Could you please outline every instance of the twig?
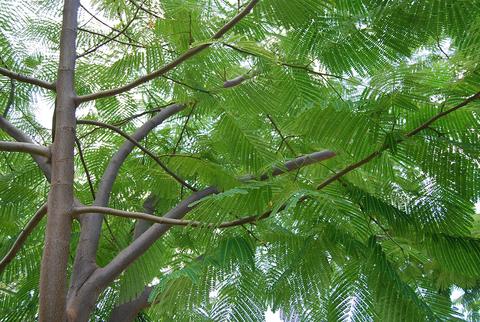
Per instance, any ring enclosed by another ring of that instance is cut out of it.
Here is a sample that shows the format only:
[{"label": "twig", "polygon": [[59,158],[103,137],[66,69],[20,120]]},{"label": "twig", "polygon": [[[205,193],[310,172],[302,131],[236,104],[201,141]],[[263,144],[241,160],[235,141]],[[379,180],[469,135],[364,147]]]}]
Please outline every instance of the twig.
[{"label": "twig", "polygon": [[[101,98],[103,98],[120,94],[130,90],[138,86],[163,75],[177,66],[211,46],[212,43],[206,43],[189,49],[183,54],[173,61],[161,68],[151,73],[141,77],[123,86],[116,88],[102,91],[77,97],[79,103]],[[251,0],[249,4],[231,20],[212,36],[212,40],[218,40],[227,32],[248,14],[259,1],[260,0]]]},{"label": "twig", "polygon": [[16,255],[23,245],[28,237],[43,218],[47,212],[47,203],[44,203],[40,208],[30,220],[20,233],[10,249],[0,262],[0,274],[4,270],[7,265],[14,259]]},{"label": "twig", "polygon": [[121,35],[125,33],[136,18],[139,11],[139,9],[137,9],[137,10],[134,14],[133,18],[128,22],[122,30],[115,35],[109,38],[95,46],[85,51],[84,53],[77,55],[77,59],[85,56],[97,50],[101,47],[107,44],[112,41],[113,41]]},{"label": "twig", "polygon": [[102,122],[90,120],[78,120],[76,124],[82,124],[99,126],[100,127],[107,128],[119,134],[125,138],[136,146],[143,152],[150,156],[159,166],[179,183],[192,191],[197,191],[197,189],[186,182],[172,171],[154,154],[150,151],[144,147],[135,139],[116,127]]},{"label": "twig", "polygon": [[186,120],[182,128],[181,132],[173,150],[172,154],[176,154],[176,152],[179,146],[188,123],[192,115],[196,105],[196,103],[194,103],[191,110],[188,115]]}]

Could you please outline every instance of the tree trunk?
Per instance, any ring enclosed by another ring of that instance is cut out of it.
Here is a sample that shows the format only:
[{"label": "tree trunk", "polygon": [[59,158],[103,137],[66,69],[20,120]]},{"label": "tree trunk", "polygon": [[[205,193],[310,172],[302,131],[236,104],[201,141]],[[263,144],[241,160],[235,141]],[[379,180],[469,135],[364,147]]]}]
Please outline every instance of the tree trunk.
[{"label": "tree trunk", "polygon": [[39,321],[66,321],[67,268],[69,252],[72,220],[70,213],[74,203],[73,190],[74,168],[74,142],[76,122],[75,118],[76,98],[74,87],[74,77],[76,54],[77,13],[80,0],[64,0],[63,20],[60,44],[60,55],[56,88],[57,92],[56,121],[55,129],[56,137],[52,149],[52,174],[48,205],[48,212],[44,251],[42,259],[40,282],[40,298]]}]

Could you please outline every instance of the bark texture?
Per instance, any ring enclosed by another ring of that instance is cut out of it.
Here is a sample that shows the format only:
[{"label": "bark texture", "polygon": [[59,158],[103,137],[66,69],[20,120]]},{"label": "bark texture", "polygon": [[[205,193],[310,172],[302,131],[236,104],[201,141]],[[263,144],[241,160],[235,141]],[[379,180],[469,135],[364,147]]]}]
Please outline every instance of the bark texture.
[{"label": "bark texture", "polygon": [[72,221],[70,215],[74,202],[73,190],[74,166],[75,113],[76,105],[75,101],[74,78],[76,50],[77,14],[80,0],[65,0],[64,5],[62,29],[60,43],[60,55],[57,79],[57,85],[56,128],[57,138],[52,147],[52,170],[51,187],[49,195],[46,233],[45,238],[45,245],[42,260],[40,280],[40,298],[39,321],[65,321],[67,317],[66,312],[67,272]]}]

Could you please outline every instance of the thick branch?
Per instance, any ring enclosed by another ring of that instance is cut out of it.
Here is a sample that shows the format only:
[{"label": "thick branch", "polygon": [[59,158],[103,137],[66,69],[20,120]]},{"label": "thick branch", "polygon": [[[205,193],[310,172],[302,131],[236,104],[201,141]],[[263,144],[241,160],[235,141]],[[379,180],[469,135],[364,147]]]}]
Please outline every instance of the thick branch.
[{"label": "thick branch", "polygon": [[244,82],[244,81],[249,79],[251,78],[249,75],[245,74],[246,75],[241,75],[229,80],[227,80],[223,83],[223,87],[225,88],[229,88],[237,86]]},{"label": "thick branch", "polygon": [[150,156],[159,166],[179,183],[187,188],[192,191],[196,191],[198,190],[186,182],[166,166],[156,155],[146,148],[142,146],[139,142],[132,137],[127,134],[120,129],[116,127],[102,122],[90,120],[78,120],[76,124],[82,124],[93,125],[109,129],[119,134],[131,142],[143,152]]},{"label": "thick branch", "polygon": [[0,262],[0,273],[2,273],[5,268],[15,257],[25,242],[28,237],[43,218],[47,212],[47,204],[45,203],[35,214],[30,220],[20,233],[10,249]]},{"label": "thick branch", "polygon": [[[0,115],[0,128],[2,129],[9,135],[17,141],[26,143],[34,145],[34,143],[29,136],[17,128],[6,119]],[[42,156],[36,155],[32,155],[32,157],[44,174],[48,181],[50,181],[51,175],[51,166],[48,162],[48,159]]]},{"label": "thick branch", "polygon": [[[87,295],[89,289],[96,290],[105,288],[127,267],[147,250],[153,243],[170,229],[171,225],[165,224],[155,224],[123,250],[106,266],[95,271],[85,284],[83,290]],[[191,204],[208,196],[219,192],[216,188],[211,187],[200,191],[195,192],[168,212],[163,218],[172,219],[182,219],[193,207]]]},{"label": "thick branch", "polygon": [[49,158],[50,156],[50,150],[46,147],[39,145],[30,143],[18,142],[0,141],[0,151],[20,152],[24,152],[32,154],[37,155],[43,156]]},{"label": "thick branch", "polygon": [[[81,217],[82,227],[74,265],[73,276],[73,281],[78,281],[78,285],[72,283],[72,289],[79,287],[82,283],[96,268],[96,252],[100,236],[103,219],[103,215],[98,214]],[[119,171],[122,165],[135,146],[131,141],[126,140],[111,159],[103,175],[98,188],[94,204],[96,206],[107,206],[113,186]],[[182,104],[174,104],[163,109],[156,115],[144,123],[131,137],[138,142],[147,136],[153,129],[159,125],[169,117],[183,110],[186,106]]]},{"label": "thick branch", "polygon": [[271,174],[264,174],[258,179],[262,180],[266,180],[270,177],[280,175],[287,172],[293,171],[302,167],[319,162],[330,159],[336,156],[335,152],[327,150],[323,151],[316,152],[303,156],[297,158],[286,162],[282,167],[274,167]]},{"label": "thick branch", "polygon": [[154,287],[145,287],[143,291],[137,298],[133,300],[119,305],[114,308],[109,319],[110,322],[128,322],[133,321],[138,314],[141,310],[148,307],[149,305],[148,299]]},{"label": "thick branch", "polygon": [[0,74],[10,78],[13,79],[23,82],[31,84],[36,85],[43,88],[55,91],[56,87],[54,83],[51,83],[31,77],[22,75],[9,70],[5,68],[0,67]]},{"label": "thick branch", "polygon": [[[82,206],[80,207],[75,207],[72,212],[72,215],[77,216],[83,214],[91,214],[96,213],[107,214],[127,218],[144,220],[160,224],[165,224],[175,226],[188,226],[197,227],[220,228],[224,228],[231,227],[243,224],[243,221],[234,221],[218,224],[199,222],[199,221],[175,219],[164,217],[160,217],[150,214],[139,212],[131,212],[104,207],[92,206]],[[300,168],[311,164],[333,158],[336,154],[331,151],[322,151],[310,154],[288,161],[281,167],[275,167],[271,173],[260,176],[259,179],[263,181],[272,176],[277,176]],[[254,179],[250,176],[241,178],[242,182],[248,179]],[[216,189],[211,191],[217,191]]]},{"label": "thick branch", "polygon": [[[117,95],[130,90],[138,86],[163,75],[177,66],[211,46],[211,43],[207,43],[189,49],[175,60],[158,70],[137,79],[123,86],[113,89],[103,91],[78,97],[78,102],[84,102],[96,99]],[[247,6],[231,20],[221,28],[218,32],[213,35],[212,39],[216,40],[222,37],[227,32],[247,15],[248,15],[253,8],[260,0],[251,0]]]},{"label": "thick branch", "polygon": [[[208,226],[208,224],[192,221],[180,220],[194,208],[194,206],[189,206],[193,203],[199,201],[208,196],[219,193],[216,187],[210,187],[194,193],[171,210],[163,217],[156,217],[168,220],[168,224],[161,223],[155,224],[150,228],[136,240],[121,252],[105,267],[98,272],[100,281],[102,287],[105,287],[129,265],[140,256],[159,238],[166,233],[173,224],[182,224],[187,223],[193,226]],[[315,153],[290,161],[285,164],[285,169],[294,170],[301,166],[309,165],[314,155],[319,162],[332,157],[336,154],[321,152],[319,154]],[[221,227],[217,225],[210,226],[215,227],[225,228],[233,226],[232,222],[224,222]],[[283,170],[281,171],[275,171],[274,175],[279,175],[287,171]],[[145,219],[150,218],[143,214],[137,218]],[[266,180],[269,176],[261,176],[260,180]],[[173,222],[171,219],[177,219]]]},{"label": "thick branch", "polygon": [[[133,240],[135,240],[146,231],[150,227],[152,223],[144,220],[137,220],[136,224],[135,224],[133,236]],[[148,214],[153,214],[155,210],[155,206],[158,200],[158,199],[155,195],[151,194],[146,199],[143,205],[144,212]]]}]

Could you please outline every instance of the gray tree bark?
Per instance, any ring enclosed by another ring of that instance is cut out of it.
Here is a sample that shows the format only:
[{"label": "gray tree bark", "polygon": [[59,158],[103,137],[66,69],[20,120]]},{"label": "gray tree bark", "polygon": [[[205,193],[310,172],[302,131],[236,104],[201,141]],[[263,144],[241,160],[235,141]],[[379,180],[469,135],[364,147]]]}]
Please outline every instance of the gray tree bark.
[{"label": "gray tree bark", "polygon": [[56,128],[57,138],[52,147],[52,174],[48,205],[47,223],[44,249],[41,266],[40,282],[39,321],[65,321],[67,317],[66,313],[67,267],[69,253],[72,221],[70,212],[74,204],[73,186],[74,174],[74,144],[76,120],[75,115],[76,104],[75,99],[74,80],[76,53],[77,13],[79,5],[79,0],[64,0],[63,20],[60,43],[60,55],[56,89],[57,93]]}]

